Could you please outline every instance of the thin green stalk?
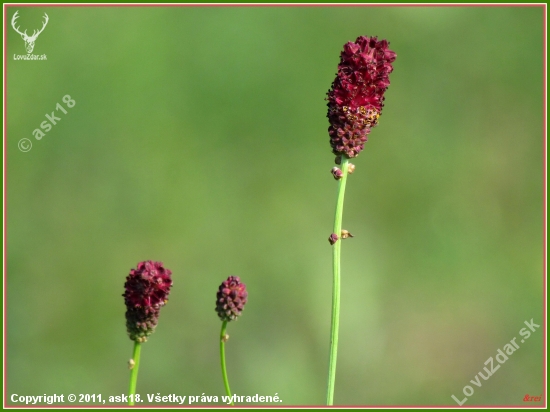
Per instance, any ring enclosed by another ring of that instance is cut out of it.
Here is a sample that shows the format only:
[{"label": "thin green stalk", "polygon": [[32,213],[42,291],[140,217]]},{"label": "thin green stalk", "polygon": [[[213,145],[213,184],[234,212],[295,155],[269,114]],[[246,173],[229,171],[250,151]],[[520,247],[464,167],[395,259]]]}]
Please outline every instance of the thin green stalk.
[{"label": "thin green stalk", "polygon": [[341,244],[342,220],[344,197],[348,172],[348,166],[349,160],[346,156],[342,156],[341,166],[342,176],[338,183],[336,208],[333,233],[335,233],[339,238],[333,246],[333,284],[332,307],[330,352],[327,397],[327,406],[333,406],[335,382],[338,341],[339,320],[340,306],[340,264]]},{"label": "thin green stalk", "polygon": [[133,407],[135,400],[135,396],[137,381],[138,372],[140,361],[141,343],[135,341],[133,355],[133,366],[131,370],[129,390],[129,400],[128,405]]},{"label": "thin green stalk", "polygon": [[[222,374],[223,379],[226,392],[229,397],[232,398],[231,390],[230,389],[227,374],[226,368],[225,353],[225,343],[227,339],[226,334],[227,321],[223,321],[220,334],[220,354]],[[234,406],[234,402],[231,399],[231,405]]]}]

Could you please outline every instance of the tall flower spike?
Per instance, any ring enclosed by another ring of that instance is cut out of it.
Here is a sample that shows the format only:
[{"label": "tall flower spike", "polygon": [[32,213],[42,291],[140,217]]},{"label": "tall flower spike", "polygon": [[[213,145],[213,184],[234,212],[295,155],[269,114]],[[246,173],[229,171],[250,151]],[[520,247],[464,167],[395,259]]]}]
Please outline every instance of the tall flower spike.
[{"label": "tall flower spike", "polygon": [[334,402],[340,309],[341,269],[341,240],[353,236],[346,230],[342,230],[342,220],[345,190],[348,175],[354,172],[354,166],[350,163],[350,159],[356,157],[362,150],[372,127],[376,126],[383,107],[384,94],[389,85],[389,74],[394,70],[392,65],[397,55],[388,48],[388,42],[377,38],[360,36],[353,42],[346,43],[340,57],[337,75],[328,93],[328,111],[330,143],[341,173],[338,179],[337,197],[333,231],[329,238],[332,249],[333,262],[332,266],[333,282],[329,367],[327,387],[327,406],[331,406]]},{"label": "tall flower spike", "polygon": [[388,48],[389,43],[385,40],[378,41],[377,37],[371,37],[359,36],[354,43],[348,42],[341,53],[337,75],[328,94],[328,111],[330,144],[335,155],[345,155],[349,158],[356,157],[363,149],[371,128],[375,126],[382,111],[384,99],[384,94],[390,83],[389,74],[394,70],[392,65],[397,55]]},{"label": "tall flower spike", "polygon": [[240,277],[229,276],[228,279],[221,284],[218,290],[216,300],[216,306],[215,310],[222,321],[227,321],[236,320],[241,314],[245,304],[246,304],[248,295],[245,284],[240,282]]},{"label": "tall flower spike", "polygon": [[171,271],[163,267],[162,262],[145,261],[139,263],[136,269],[132,269],[126,279],[124,298],[127,309],[126,314],[126,324],[129,337],[133,340],[140,343],[145,342],[148,336],[152,334],[157,326],[160,308],[166,304],[169,292],[172,285]]}]

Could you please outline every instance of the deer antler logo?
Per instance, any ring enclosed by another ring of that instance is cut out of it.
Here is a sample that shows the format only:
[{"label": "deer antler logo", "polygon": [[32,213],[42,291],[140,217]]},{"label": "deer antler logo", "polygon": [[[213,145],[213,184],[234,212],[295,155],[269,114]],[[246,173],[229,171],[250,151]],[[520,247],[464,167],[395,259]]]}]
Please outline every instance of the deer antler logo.
[{"label": "deer antler logo", "polygon": [[32,36],[27,36],[26,29],[24,32],[20,32],[19,27],[16,27],[16,20],[19,16],[18,15],[18,11],[16,11],[12,18],[11,24],[13,28],[17,33],[21,35],[22,38],[25,42],[25,47],[29,55],[33,51],[35,44],[36,39],[46,26],[49,20],[48,16],[45,12],[44,16],[45,20],[41,29],[39,30],[34,30]]}]

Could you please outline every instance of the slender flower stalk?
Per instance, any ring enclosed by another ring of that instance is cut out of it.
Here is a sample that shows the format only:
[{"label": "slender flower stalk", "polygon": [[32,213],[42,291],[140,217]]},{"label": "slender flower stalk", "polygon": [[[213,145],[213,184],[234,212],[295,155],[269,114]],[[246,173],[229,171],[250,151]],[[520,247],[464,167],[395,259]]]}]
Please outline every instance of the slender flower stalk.
[{"label": "slender flower stalk", "polygon": [[136,269],[132,269],[126,279],[124,298],[127,309],[126,314],[126,323],[128,335],[134,342],[133,356],[129,362],[130,374],[129,397],[129,406],[134,405],[136,398],[137,375],[139,370],[141,346],[154,331],[157,325],[161,307],[168,302],[168,295],[172,284],[171,271],[164,268],[162,262],[145,261],[139,263]]},{"label": "slender flower stalk", "polygon": [[129,402],[129,406],[133,406],[135,402],[135,396],[137,383],[137,379],[140,361],[141,343],[135,340],[134,347],[133,356],[129,365],[131,371],[129,389],[129,396],[130,394]]},{"label": "slender flower stalk", "polygon": [[[223,380],[225,389],[227,394],[230,398],[233,396],[231,392],[227,375],[226,363],[225,358],[225,343],[229,337],[226,333],[226,329],[228,321],[223,321],[220,334],[220,356],[222,375]],[[231,398],[231,404],[233,406],[235,405]]]},{"label": "slender flower stalk", "polygon": [[[248,295],[245,284],[241,282],[239,277],[229,276],[228,279],[221,284],[218,290],[216,298],[216,307],[215,309],[223,323],[222,324],[220,335],[220,356],[222,375],[225,389],[228,397],[232,398],[232,394],[230,388],[227,373],[225,357],[225,344],[230,337],[226,333],[227,323],[235,319],[236,321],[241,314],[245,304],[246,304]],[[230,405],[234,405],[233,399]]]},{"label": "slender flower stalk", "polygon": [[342,221],[344,198],[347,176],[355,171],[355,166],[349,162],[350,158],[357,157],[363,149],[372,127],[376,127],[384,105],[384,94],[390,84],[389,75],[393,70],[392,64],[396,57],[395,53],[387,48],[389,44],[386,40],[378,41],[377,37],[368,37],[360,36],[353,42],[346,43],[340,57],[337,75],[328,94],[328,111],[330,143],[338,165],[331,170],[332,175],[338,182],[337,198],[333,232],[329,237],[329,242],[333,248],[333,286],[329,365],[327,392],[327,405],[333,405],[335,385],[340,307],[340,294],[341,274],[340,270],[341,250],[341,241],[353,235],[346,230],[342,230]]},{"label": "slender flower stalk", "polygon": [[[333,284],[332,305],[331,328],[329,367],[327,398],[327,405],[333,405],[334,390],[335,382],[338,341],[340,305],[340,264],[341,242],[337,239],[333,244]],[[333,234],[342,233],[342,220],[344,199],[346,184],[348,173],[347,167],[348,159],[344,158],[342,162],[343,169],[342,176],[338,183],[337,199],[334,223]]]}]

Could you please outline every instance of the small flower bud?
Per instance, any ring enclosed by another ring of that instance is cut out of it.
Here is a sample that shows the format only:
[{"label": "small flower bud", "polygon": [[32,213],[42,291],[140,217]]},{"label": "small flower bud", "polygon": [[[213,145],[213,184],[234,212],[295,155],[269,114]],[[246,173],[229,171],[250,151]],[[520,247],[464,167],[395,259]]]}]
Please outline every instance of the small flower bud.
[{"label": "small flower bud", "polygon": [[245,304],[246,304],[248,295],[245,284],[240,282],[240,277],[229,276],[228,279],[221,284],[217,293],[216,304],[215,310],[222,321],[227,321],[236,320],[241,314]]},{"label": "small flower bud", "polygon": [[355,171],[355,165],[351,163],[348,163],[348,173],[351,174]]},{"label": "small flower bud", "polygon": [[341,232],[341,238],[344,239],[348,238],[349,237],[354,237],[350,232],[344,229]]},{"label": "small flower bud", "polygon": [[128,364],[128,369],[130,369],[130,370],[134,368],[135,366],[135,361],[133,359],[129,359]]},{"label": "small flower bud", "polygon": [[333,233],[329,236],[328,240],[331,245],[334,245],[338,239],[338,235],[337,235],[334,233]]},{"label": "small flower bud", "polygon": [[225,343],[228,341],[229,337],[229,335],[228,334],[224,334],[224,336],[220,339]]},{"label": "small flower bud", "polygon": [[331,172],[333,176],[336,180],[340,180],[342,178],[343,174],[343,172],[337,167],[333,167],[331,170]]},{"label": "small flower bud", "polygon": [[338,165],[340,165],[342,160],[342,155],[337,155],[335,159],[335,163]]}]

